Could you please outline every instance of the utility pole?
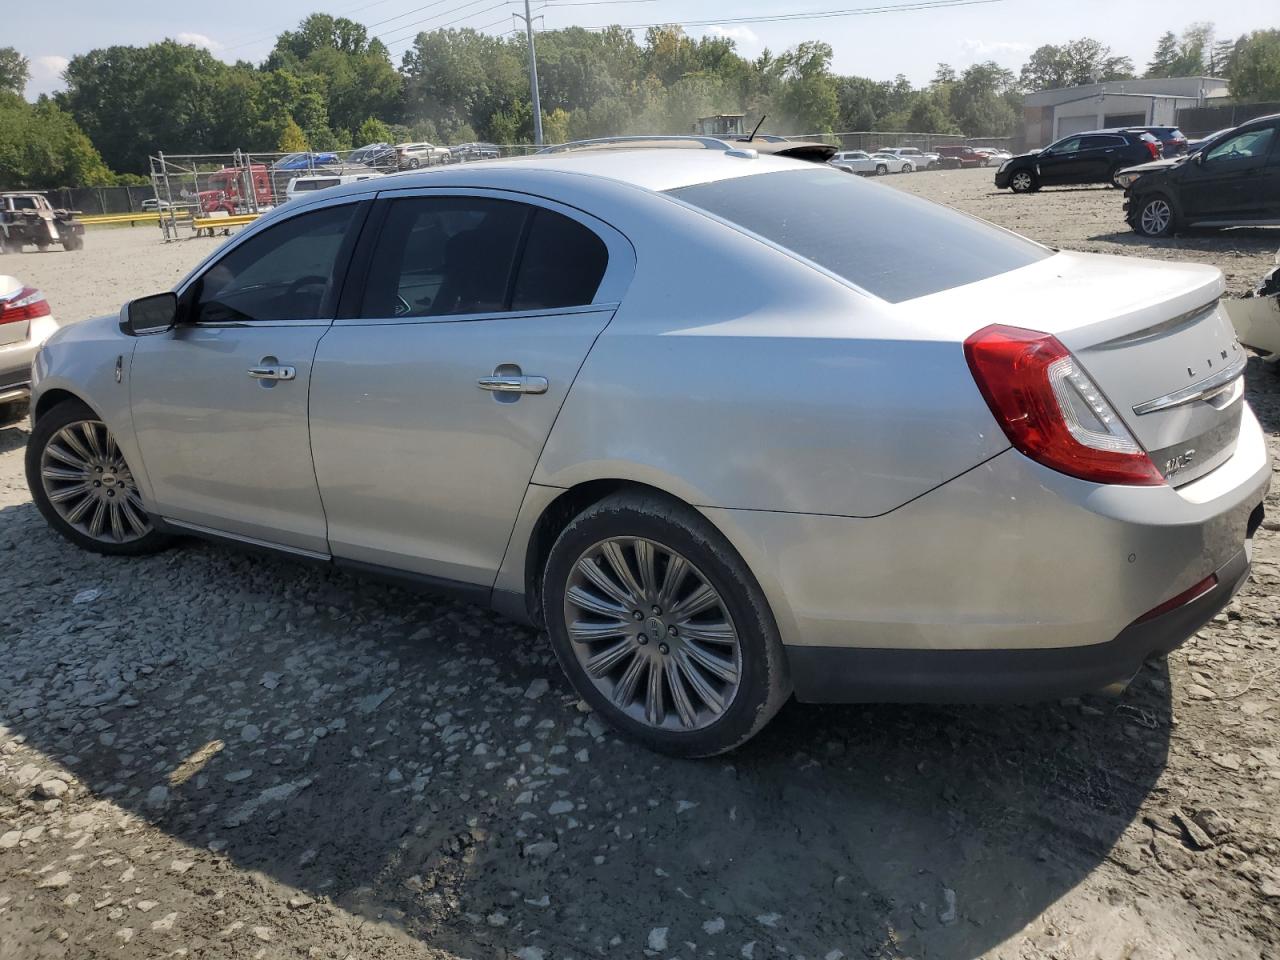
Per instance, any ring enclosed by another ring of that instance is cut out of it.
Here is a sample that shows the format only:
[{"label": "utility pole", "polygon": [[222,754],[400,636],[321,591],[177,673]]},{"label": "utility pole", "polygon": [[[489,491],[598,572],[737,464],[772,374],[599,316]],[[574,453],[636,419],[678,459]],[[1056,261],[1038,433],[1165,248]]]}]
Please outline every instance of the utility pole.
[{"label": "utility pole", "polygon": [[523,16],[514,12],[513,17],[523,20],[525,24],[528,48],[530,82],[534,124],[535,144],[539,146],[543,146],[543,134],[538,79],[537,74],[533,22],[530,7],[530,0],[524,0],[525,12]]}]

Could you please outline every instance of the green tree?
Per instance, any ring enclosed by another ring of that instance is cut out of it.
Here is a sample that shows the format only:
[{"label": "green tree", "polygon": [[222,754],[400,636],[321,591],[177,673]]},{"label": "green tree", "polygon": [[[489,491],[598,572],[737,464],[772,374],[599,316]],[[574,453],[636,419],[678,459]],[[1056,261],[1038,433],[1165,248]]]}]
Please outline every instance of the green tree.
[{"label": "green tree", "polygon": [[1235,58],[1236,40],[1230,38],[1214,41],[1210,49],[1208,69],[1211,76],[1225,78],[1230,78],[1233,68]]},{"label": "green tree", "polygon": [[353,140],[361,145],[376,143],[385,143],[391,140],[392,134],[388,125],[381,120],[373,116],[368,116],[360,125]]},{"label": "green tree", "polygon": [[1255,31],[1239,39],[1235,45],[1235,53],[1230,82],[1230,92],[1234,99],[1245,102],[1280,100],[1280,30],[1271,29]]},{"label": "green tree", "polygon": [[12,47],[0,47],[0,94],[10,93],[21,96],[30,77],[28,60]]},{"label": "green tree", "polygon": [[1202,75],[1207,71],[1206,63],[1213,45],[1213,24],[1205,22],[1189,25],[1180,36],[1168,31],[1159,38],[1156,49],[1144,75],[1149,78],[1181,77]]},{"label": "green tree", "polygon": [[1036,49],[1021,70],[1021,86],[1031,91],[1133,78],[1135,74],[1133,62],[1127,57],[1115,55],[1109,47],[1091,38],[1081,38],[1062,45],[1044,45]]},{"label": "green tree", "polygon": [[288,115],[276,147],[277,151],[284,153],[306,152],[310,149],[307,139],[302,129],[292,117]]},{"label": "green tree", "polygon": [[989,61],[968,67],[956,82],[949,84],[947,103],[948,112],[960,129],[970,136],[1006,136],[1012,134],[1021,120],[1020,105],[1014,101],[1017,94],[1015,74],[993,62]]},{"label": "green tree", "polygon": [[544,142],[548,144],[555,144],[567,142],[570,138],[569,132],[570,122],[570,114],[562,108],[558,107],[550,113],[544,113],[542,120]]},{"label": "green tree", "polygon": [[110,185],[118,179],[107,167],[93,145],[68,114],[44,96],[34,105],[11,93],[0,94],[0,189],[45,189],[63,186]]},{"label": "green tree", "polygon": [[836,79],[829,70],[833,52],[831,46],[823,41],[805,41],[784,53],[780,59],[784,65],[782,88],[776,100],[780,113],[778,120],[782,128],[798,133],[831,133],[840,113]]}]

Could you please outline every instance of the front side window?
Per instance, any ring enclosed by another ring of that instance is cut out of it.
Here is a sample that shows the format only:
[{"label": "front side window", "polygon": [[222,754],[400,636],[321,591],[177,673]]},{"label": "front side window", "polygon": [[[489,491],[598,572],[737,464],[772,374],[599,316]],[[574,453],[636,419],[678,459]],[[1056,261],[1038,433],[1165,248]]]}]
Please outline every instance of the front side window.
[{"label": "front side window", "polygon": [[1275,127],[1265,127],[1242,133],[1227,139],[1207,152],[1204,162],[1250,160],[1259,162],[1266,157],[1275,136]]},{"label": "front side window", "polygon": [[1056,154],[1061,154],[1075,152],[1080,149],[1081,141],[1081,137],[1071,137],[1052,145],[1049,149]]},{"label": "front side window", "polygon": [[896,303],[992,277],[1038,261],[1052,255],[1048,249],[939,204],[816,166],[813,170],[795,170],[749,175],[673,189],[667,194],[747,230],[810,261],[881,299]]},{"label": "front side window", "polygon": [[191,289],[191,320],[200,323],[231,323],[260,320],[310,320],[332,315],[338,260],[357,205],[345,204],[297,215],[260,232],[237,246],[196,280]]},{"label": "front side window", "polygon": [[1116,147],[1124,144],[1123,139],[1115,136],[1105,135],[1096,135],[1083,138],[1082,145],[1082,149],[1100,149]]}]

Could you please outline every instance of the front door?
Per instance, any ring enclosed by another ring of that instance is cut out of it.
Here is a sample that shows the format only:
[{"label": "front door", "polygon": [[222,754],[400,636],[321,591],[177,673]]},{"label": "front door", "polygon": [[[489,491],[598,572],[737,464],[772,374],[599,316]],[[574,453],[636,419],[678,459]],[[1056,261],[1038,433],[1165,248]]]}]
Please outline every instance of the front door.
[{"label": "front door", "polygon": [[1274,179],[1277,167],[1268,165],[1269,158],[1276,153],[1277,127],[1273,125],[1249,129],[1227,139],[1203,152],[1183,162],[1179,196],[1183,216],[1192,219],[1264,219],[1278,214],[1268,214],[1266,201],[1268,173]]},{"label": "front door", "polygon": [[1082,162],[1079,156],[1081,137],[1076,136],[1062,140],[1045,149],[1039,156],[1036,162],[1040,183],[1046,185],[1076,183],[1080,175]]},{"label": "front door", "polygon": [[325,523],[310,453],[307,418],[307,399],[316,345],[330,324],[346,257],[364,210],[359,204],[345,203],[302,213],[246,238],[202,272],[180,293],[180,323],[171,331],[138,339],[130,374],[132,414],[143,463],[153,491],[154,508],[162,517],[184,524],[308,552],[326,553]]},{"label": "front door", "polygon": [[480,191],[467,195],[429,193],[385,200],[385,220],[370,254],[363,295],[322,339],[316,358],[311,395],[311,429],[317,476],[329,524],[330,549],[335,558],[488,588],[492,585],[541,449],[582,362],[612,315],[619,290],[613,280],[626,265],[625,245],[609,227],[569,210],[514,201]]}]

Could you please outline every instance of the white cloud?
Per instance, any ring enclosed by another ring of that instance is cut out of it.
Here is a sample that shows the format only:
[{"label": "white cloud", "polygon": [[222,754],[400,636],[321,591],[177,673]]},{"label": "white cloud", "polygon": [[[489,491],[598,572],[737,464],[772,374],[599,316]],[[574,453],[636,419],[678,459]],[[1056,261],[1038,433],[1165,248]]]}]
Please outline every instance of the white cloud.
[{"label": "white cloud", "polygon": [[728,27],[712,26],[706,29],[704,35],[710,37],[721,37],[734,40],[740,52],[747,50],[763,49],[763,43],[758,35],[749,26],[736,26]]},{"label": "white cloud", "polygon": [[61,75],[69,63],[69,58],[59,55],[40,55],[30,58],[30,80],[25,91],[26,97],[33,99],[41,94],[50,94],[63,86]]},{"label": "white cloud", "polygon": [[202,47],[213,52],[218,49],[223,45],[203,34],[191,32],[181,32],[176,35],[176,39],[181,43]]},{"label": "white cloud", "polygon": [[960,42],[961,49],[970,61],[975,61],[993,59],[999,62],[1003,62],[1013,59],[1024,59],[1026,54],[1030,53],[1034,48],[1033,44],[1020,41],[996,41],[967,39]]}]

